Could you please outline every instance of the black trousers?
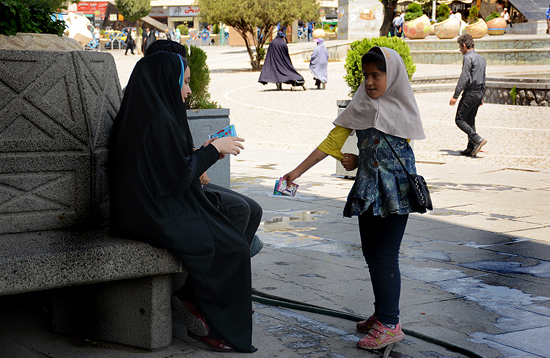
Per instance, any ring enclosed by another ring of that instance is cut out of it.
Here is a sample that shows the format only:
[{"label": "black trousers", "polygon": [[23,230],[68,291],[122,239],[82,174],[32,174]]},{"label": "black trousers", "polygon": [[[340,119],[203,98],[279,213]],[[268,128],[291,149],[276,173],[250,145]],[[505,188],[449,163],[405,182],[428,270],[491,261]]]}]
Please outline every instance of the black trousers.
[{"label": "black trousers", "polygon": [[482,139],[476,132],[475,125],[475,118],[477,114],[479,106],[481,105],[484,93],[483,88],[478,90],[468,91],[469,90],[464,91],[458,105],[455,120],[456,125],[464,132],[468,135],[468,148],[474,148],[474,143]]},{"label": "black trousers", "polygon": [[263,212],[261,206],[254,200],[246,196],[224,187],[209,183],[203,187],[204,190],[214,192],[219,195],[220,203],[220,210],[244,235],[249,245],[250,245],[257,230],[260,224]]},{"label": "black trousers", "polygon": [[381,323],[394,324],[399,323],[399,304],[401,285],[401,279],[399,267],[399,252],[409,215],[390,215],[386,217],[374,216],[372,206],[367,211],[359,216],[359,225],[363,254],[368,265],[375,299],[375,313]]}]

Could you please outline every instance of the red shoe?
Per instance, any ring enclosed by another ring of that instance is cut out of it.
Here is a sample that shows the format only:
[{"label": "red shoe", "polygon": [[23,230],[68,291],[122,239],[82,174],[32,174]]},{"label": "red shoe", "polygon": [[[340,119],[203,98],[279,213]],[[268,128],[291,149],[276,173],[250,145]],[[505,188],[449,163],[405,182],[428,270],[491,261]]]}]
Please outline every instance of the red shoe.
[{"label": "red shoe", "polygon": [[172,306],[181,317],[187,329],[194,334],[198,336],[207,336],[209,333],[209,328],[204,318],[192,304],[181,300],[176,296],[172,296]]},{"label": "red shoe", "polygon": [[369,332],[377,321],[378,321],[378,319],[375,314],[373,314],[366,320],[358,322],[356,326],[357,331],[365,334]]},{"label": "red shoe", "polygon": [[203,336],[198,336],[189,331],[187,333],[189,337],[193,338],[199,341],[200,341],[211,348],[216,351],[223,352],[228,352],[235,351],[235,349],[229,345],[223,340],[216,340]]},{"label": "red shoe", "polygon": [[397,324],[395,329],[391,329],[384,326],[378,321],[364,338],[357,342],[358,348],[368,350],[374,350],[383,348],[393,343],[403,340],[405,336],[401,329],[401,325]]}]

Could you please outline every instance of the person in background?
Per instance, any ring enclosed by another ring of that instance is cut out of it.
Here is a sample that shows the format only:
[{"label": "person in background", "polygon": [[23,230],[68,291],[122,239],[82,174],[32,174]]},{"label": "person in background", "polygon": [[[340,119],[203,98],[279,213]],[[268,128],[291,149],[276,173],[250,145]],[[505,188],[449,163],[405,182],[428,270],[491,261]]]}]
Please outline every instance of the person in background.
[{"label": "person in background", "polygon": [[288,47],[284,38],[285,36],[283,32],[279,31],[276,38],[272,40],[268,48],[265,59],[258,81],[259,82],[265,85],[268,83],[275,83],[277,87],[277,90],[282,90],[282,84],[285,83],[289,84],[294,87],[301,85],[305,91],[305,82],[303,78],[296,70],[293,65],[288,51]]},{"label": "person in background", "polygon": [[144,35],[143,51],[144,55],[150,45],[157,40],[157,38],[154,31],[150,31],[150,29],[148,28],[146,28],[146,33],[145,31]]},{"label": "person in background", "polygon": [[[344,217],[358,216],[360,234],[363,254],[367,263],[374,295],[374,313],[366,320],[356,323],[356,330],[367,335],[356,343],[358,348],[368,350],[380,349],[405,338],[399,322],[399,305],[401,286],[401,279],[399,267],[399,252],[409,214],[415,211],[410,202],[410,189],[406,173],[396,157],[401,160],[409,173],[416,173],[414,152],[408,140],[425,138],[420,115],[404,63],[399,54],[392,49],[381,47],[372,47],[361,59],[362,70],[365,78],[345,110],[334,121],[335,126],[324,141],[296,168],[282,177],[290,183],[329,155],[341,161],[346,170],[358,169],[355,180],[344,208]],[[352,131],[357,133],[359,156],[340,151]]]},{"label": "person in background", "polygon": [[318,38],[313,41],[317,42],[317,45],[312,53],[310,61],[309,67],[312,73],[317,89],[325,89],[328,78],[328,71],[327,71],[329,55],[328,51],[324,43],[324,38]]},{"label": "person in background", "polygon": [[310,42],[312,38],[313,30],[313,22],[307,22],[307,36],[308,42]]},{"label": "person in background", "polygon": [[[504,8],[502,13],[500,15],[506,22],[507,26],[510,25],[510,27],[513,27],[513,25],[511,21],[510,16],[508,12],[507,8]],[[506,31],[505,32],[506,34]]]},{"label": "person in background", "polygon": [[98,48],[100,49],[100,30],[99,26],[96,26],[94,30],[93,35],[97,43]]},{"label": "person in background", "polygon": [[127,55],[128,50],[130,50],[132,55],[134,55],[134,49],[136,48],[135,37],[135,32],[133,29],[127,34],[127,38],[125,55]]},{"label": "person in background", "polygon": [[546,13],[547,28],[546,33],[549,34],[550,34],[550,4],[548,10],[547,8],[545,15]]},{"label": "person in background", "polygon": [[461,155],[475,157],[480,151],[482,146],[486,144],[487,140],[483,138],[476,132],[475,125],[475,118],[479,108],[482,104],[485,91],[486,71],[486,60],[480,55],[475,52],[474,48],[475,44],[472,35],[465,34],[458,37],[457,41],[461,52],[463,56],[463,64],[462,71],[453,96],[449,103],[452,107],[456,104],[458,97],[463,93],[457,109],[455,120],[456,125],[468,135],[468,144],[466,149],[460,152]]},{"label": "person in background", "polygon": [[399,28],[400,14],[398,13],[396,13],[394,18],[392,21],[391,29],[390,30],[392,38],[394,36],[399,36]]}]

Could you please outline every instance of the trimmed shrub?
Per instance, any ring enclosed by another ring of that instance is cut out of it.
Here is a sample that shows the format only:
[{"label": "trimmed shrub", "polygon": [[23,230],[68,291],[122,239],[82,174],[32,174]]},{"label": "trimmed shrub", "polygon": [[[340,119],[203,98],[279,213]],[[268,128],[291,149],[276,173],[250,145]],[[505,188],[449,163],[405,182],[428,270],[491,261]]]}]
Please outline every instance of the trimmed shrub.
[{"label": "trimmed shrub", "polygon": [[350,89],[350,95],[353,96],[363,81],[363,72],[361,66],[361,57],[371,48],[375,46],[391,48],[399,54],[403,60],[410,80],[416,70],[416,66],[413,62],[410,53],[410,49],[406,42],[400,38],[394,37],[389,38],[385,37],[378,37],[374,38],[367,38],[355,41],[350,44],[350,49],[347,54],[345,67],[346,71],[344,78]]},{"label": "trimmed shrub", "polygon": [[468,19],[468,23],[473,23],[477,21],[479,17],[479,8],[475,5],[470,8],[469,13]]},{"label": "trimmed shrub", "polygon": [[405,12],[405,16],[404,21],[410,21],[422,16],[423,14],[421,5],[413,2],[407,6],[407,8]]},{"label": "trimmed shrub", "polygon": [[448,19],[450,14],[449,13],[450,9],[448,5],[443,3],[438,6],[436,11],[437,13],[437,22],[441,22],[446,20]]},{"label": "trimmed shrub", "polygon": [[8,36],[15,35],[19,32],[24,33],[53,34],[62,36],[65,30],[65,21],[56,19],[56,14],[66,8],[63,0],[1,0],[0,5],[0,33]]},{"label": "trimmed shrub", "polygon": [[493,19],[500,17],[500,14],[496,12],[493,12],[485,18],[486,23],[487,22]]},{"label": "trimmed shrub", "polygon": [[219,34],[220,30],[220,27],[218,23],[215,23],[212,27],[212,33],[215,34]]},{"label": "trimmed shrub", "polygon": [[176,27],[180,30],[180,34],[184,36],[189,34],[189,29],[183,24],[181,24]]},{"label": "trimmed shrub", "polygon": [[193,45],[187,48],[188,58],[188,62],[191,74],[189,86],[191,87],[192,94],[187,97],[186,102],[188,108],[197,109],[209,109],[222,108],[217,103],[211,100],[208,89],[210,82],[209,68],[206,63],[207,56],[206,52],[199,47]]}]

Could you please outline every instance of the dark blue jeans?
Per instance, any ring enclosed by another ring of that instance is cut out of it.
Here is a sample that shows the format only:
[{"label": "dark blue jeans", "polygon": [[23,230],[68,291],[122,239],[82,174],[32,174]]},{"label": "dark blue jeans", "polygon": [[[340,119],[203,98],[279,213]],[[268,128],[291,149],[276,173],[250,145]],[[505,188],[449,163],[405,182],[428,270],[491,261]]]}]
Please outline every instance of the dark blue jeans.
[{"label": "dark blue jeans", "polygon": [[368,265],[375,299],[375,313],[381,323],[394,324],[399,323],[399,304],[401,284],[401,279],[399,267],[399,251],[409,215],[390,215],[386,217],[374,216],[372,206],[367,211],[359,216],[359,225],[363,254]]}]

